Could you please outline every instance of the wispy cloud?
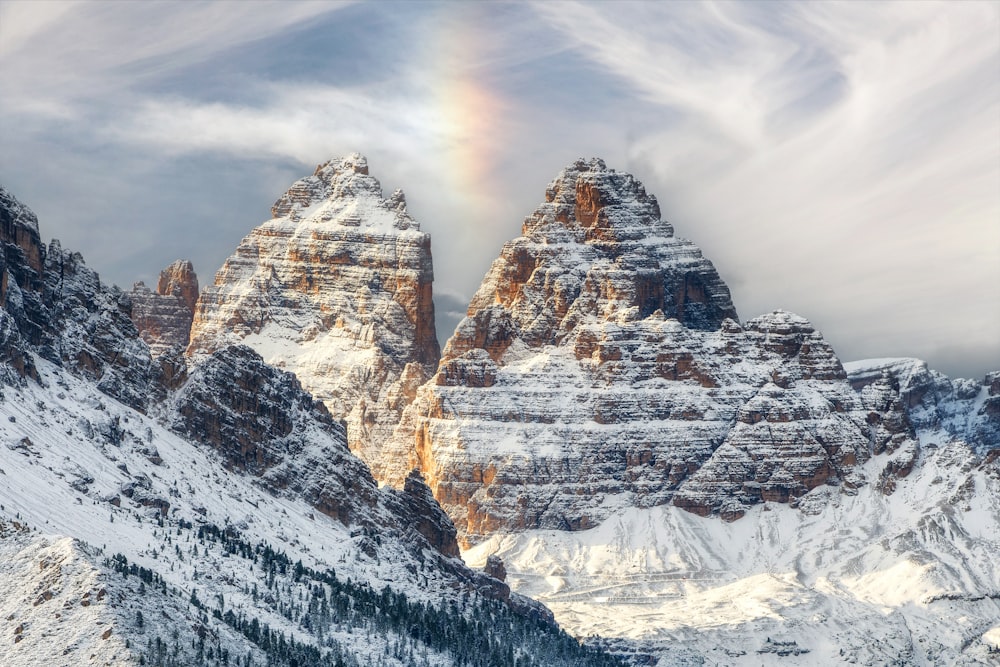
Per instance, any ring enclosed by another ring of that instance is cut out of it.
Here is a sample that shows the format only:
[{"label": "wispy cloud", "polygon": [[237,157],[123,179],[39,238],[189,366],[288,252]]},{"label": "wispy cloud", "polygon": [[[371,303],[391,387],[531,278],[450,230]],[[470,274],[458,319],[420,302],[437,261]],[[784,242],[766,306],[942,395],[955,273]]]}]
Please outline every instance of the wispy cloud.
[{"label": "wispy cloud", "polygon": [[32,2],[8,0],[0,4],[0,76],[5,92],[4,105],[8,111],[38,111],[47,108],[67,108],[71,102],[113,94],[174,71],[208,60],[211,56],[251,41],[264,39],[351,4],[346,2],[283,2],[254,0],[242,3],[239,12],[229,3],[190,1],[182,4],[157,2]]},{"label": "wispy cloud", "polygon": [[745,315],[782,305],[815,317],[846,355],[926,354],[957,336],[955,323],[962,322],[964,340],[1000,361],[1000,290],[1000,8],[990,3],[899,3],[721,4],[678,5],[674,3],[622,4],[539,4],[538,12],[579,45],[580,53],[630,83],[640,97],[679,114],[680,122],[638,134],[629,152],[635,163],[652,173],[665,210],[682,230],[704,244],[722,270],[746,279],[735,291]]}]

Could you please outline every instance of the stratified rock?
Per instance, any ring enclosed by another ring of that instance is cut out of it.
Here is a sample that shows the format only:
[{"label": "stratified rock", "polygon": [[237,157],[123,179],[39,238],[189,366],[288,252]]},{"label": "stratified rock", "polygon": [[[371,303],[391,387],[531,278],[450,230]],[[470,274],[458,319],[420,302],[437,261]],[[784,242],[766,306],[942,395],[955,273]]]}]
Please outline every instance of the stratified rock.
[{"label": "stratified rock", "polygon": [[140,338],[130,317],[131,301],[119,288],[102,284],[97,273],[87,267],[80,253],[63,251],[58,241],[53,239],[46,252],[44,301],[51,306],[51,325],[55,335],[50,345],[39,349],[42,356],[74,369],[80,374],[96,381],[98,389],[133,408],[144,410],[148,402],[154,375],[148,347]]},{"label": "stratified rock", "polygon": [[318,166],[314,175],[296,182],[272,207],[273,219],[252,230],[216,275],[215,284],[204,289],[196,306],[189,353],[196,358],[231,344],[241,343],[256,349],[267,362],[295,373],[309,392],[325,403],[335,417],[347,419],[349,446],[370,464],[379,458],[379,443],[388,436],[415,391],[435,370],[440,354],[433,323],[431,239],[407,213],[404,198],[399,190],[384,200],[379,182],[369,174],[366,159],[356,154]]},{"label": "stratified rock", "polygon": [[376,503],[377,487],[365,465],[349,453],[343,426],[333,420],[324,407],[303,390],[295,376],[267,365],[256,352],[245,346],[231,346],[215,352],[194,369],[186,383],[172,396],[172,430],[218,451],[225,467],[258,476],[264,484],[276,492],[292,492],[305,498],[323,512],[348,524],[360,521]]},{"label": "stratified rock", "polygon": [[729,292],[712,265],[691,242],[674,237],[672,227],[660,218],[657,203],[632,176],[611,171],[600,160],[573,163],[547,188],[546,202],[524,221],[522,236],[505,245],[445,349],[437,375],[417,392],[381,462],[375,462],[376,476],[398,485],[410,467],[418,467],[468,543],[499,529],[586,529],[625,506],[647,507],[672,501],[694,512],[737,518],[746,504],[764,501],[791,502],[820,484],[859,483],[853,465],[869,456],[870,429],[862,403],[831,348],[804,318],[779,311],[739,325]]},{"label": "stratified rock", "polygon": [[[295,375],[267,365],[252,348],[237,345],[217,350],[194,368],[185,383],[171,395],[168,416],[172,431],[217,450],[226,469],[253,476],[273,494],[302,498],[323,513],[373,536],[397,534],[419,552],[429,546],[444,558],[441,565],[462,577],[470,576],[460,561],[455,527],[416,472],[407,477],[405,489],[379,488],[366,465],[348,450],[344,425],[332,418],[324,405],[305,392]],[[490,597],[508,599],[509,588],[475,575],[476,587],[492,590]]]},{"label": "stratified rock", "polygon": [[460,550],[456,539],[457,531],[453,523],[441,509],[418,471],[414,470],[406,478],[402,492],[395,494],[402,514],[417,519],[411,526],[440,552],[449,556],[460,557]]},{"label": "stratified rock", "polygon": [[155,293],[141,282],[136,283],[130,295],[132,302],[132,318],[142,338],[149,346],[151,355],[155,359],[177,344],[185,349],[188,345],[195,304],[198,297],[198,280],[190,260],[177,260],[161,272]]},{"label": "stratified rock", "polygon": [[[35,214],[0,185],[0,237],[4,245],[4,254],[8,264],[14,266],[23,265],[24,271],[15,270],[15,277],[20,278],[18,284],[24,289],[37,288],[37,284],[33,285],[30,279],[32,275],[38,276],[42,273],[44,262],[44,247],[41,241],[37,218]],[[20,253],[19,261],[14,262],[11,253]],[[0,294],[0,299],[6,298],[6,284]]]},{"label": "stratified rock", "polygon": [[4,379],[9,384],[28,376],[37,378],[37,372],[27,350],[27,345],[40,343],[47,335],[49,327],[47,309],[42,301],[44,285],[42,280],[45,248],[41,242],[36,216],[4,188],[0,188],[0,296],[3,312],[0,316],[0,362],[5,366]]},{"label": "stratified rock", "polygon": [[188,260],[177,260],[160,272],[156,291],[160,295],[172,295],[179,296],[187,309],[193,313],[199,294],[199,282],[192,263]]}]

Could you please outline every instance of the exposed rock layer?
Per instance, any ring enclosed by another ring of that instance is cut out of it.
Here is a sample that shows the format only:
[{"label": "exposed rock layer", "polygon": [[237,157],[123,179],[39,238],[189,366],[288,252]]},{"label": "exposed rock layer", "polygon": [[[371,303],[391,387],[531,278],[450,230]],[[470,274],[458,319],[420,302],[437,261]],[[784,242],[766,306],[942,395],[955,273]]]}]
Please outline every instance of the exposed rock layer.
[{"label": "exposed rock layer", "polygon": [[872,434],[865,409],[832,349],[805,319],[780,311],[739,324],[728,290],[712,265],[691,242],[674,237],[672,227],[661,219],[656,201],[635,179],[594,161],[571,164],[546,190],[546,202],[524,221],[522,236],[505,245],[445,349],[437,376],[421,388],[394,435],[389,456],[375,463],[376,475],[396,483],[410,466],[420,467],[438,498],[469,542],[498,529],[588,529],[621,507],[675,503],[694,512],[738,519],[747,505],[767,500],[789,503],[821,484],[861,484],[854,465],[870,456]]},{"label": "exposed rock layer", "polygon": [[891,358],[859,361],[847,364],[850,384],[865,395],[888,383],[898,391],[899,404],[894,411],[903,413],[908,424],[927,433],[937,432],[941,439],[952,439],[968,443],[981,454],[1000,449],[1000,370],[987,373],[981,381],[960,378],[951,379],[939,372],[929,369],[925,361],[911,358]]},{"label": "exposed rock layer", "polygon": [[172,347],[179,346],[182,350],[188,346],[191,326],[199,289],[197,276],[190,261],[178,260],[161,271],[155,293],[141,282],[135,284],[130,295],[132,302],[132,318],[143,340],[149,345],[151,354],[155,359]]},{"label": "exposed rock layer", "polygon": [[406,212],[405,200],[400,190],[384,200],[379,182],[369,174],[366,159],[356,154],[318,166],[314,175],[296,182],[272,207],[274,218],[251,231],[198,299],[188,352],[197,357],[237,342],[256,349],[265,361],[295,373],[308,391],[325,403],[334,417],[346,419],[351,448],[369,463],[377,459],[379,443],[388,436],[416,389],[435,370],[440,353],[434,328],[430,238]]},{"label": "exposed rock layer", "polygon": [[418,542],[425,542],[446,556],[458,556],[455,528],[418,476],[408,477],[403,492],[388,488],[381,492],[366,465],[347,450],[345,427],[331,418],[325,407],[304,391],[295,376],[265,364],[259,355],[247,346],[232,346],[215,352],[193,369],[188,380],[171,398],[171,427],[180,434],[216,449],[227,468],[255,476],[275,494],[300,496],[320,511],[348,525],[367,527],[373,531],[392,529]]}]

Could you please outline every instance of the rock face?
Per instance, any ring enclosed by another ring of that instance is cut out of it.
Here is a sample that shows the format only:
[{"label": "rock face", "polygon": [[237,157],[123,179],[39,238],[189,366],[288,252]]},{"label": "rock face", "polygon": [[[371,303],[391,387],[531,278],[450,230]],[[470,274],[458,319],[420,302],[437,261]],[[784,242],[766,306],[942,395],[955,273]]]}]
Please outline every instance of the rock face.
[{"label": "rock face", "polygon": [[981,455],[1000,448],[1000,371],[987,372],[982,381],[961,378],[952,380],[941,373],[930,369],[924,361],[911,358],[891,358],[859,361],[846,364],[851,384],[865,396],[888,384],[896,389],[899,404],[892,412],[903,414],[907,424],[926,433],[937,433],[936,439],[944,441],[957,440],[969,444]]},{"label": "rock face", "polygon": [[0,336],[4,343],[3,361],[8,370],[7,378],[35,376],[28,348],[44,358],[95,381],[101,391],[136,409],[145,410],[156,373],[151,363],[148,348],[140,339],[130,318],[131,300],[117,288],[101,284],[98,274],[87,267],[79,253],[64,251],[56,239],[47,248],[41,244],[36,216],[6,191],[0,188],[0,242],[4,248],[0,260],[0,298],[3,308]]},{"label": "rock face", "polygon": [[726,285],[695,245],[674,236],[670,225],[660,219],[657,203],[635,179],[594,161],[571,164],[546,190],[546,202],[524,221],[522,236],[506,244],[445,349],[437,375],[418,391],[395,433],[377,475],[396,484],[410,467],[418,467],[468,543],[499,529],[586,529],[625,506],[645,507],[672,502],[698,514],[720,513],[726,518],[738,519],[747,505],[764,501],[791,502],[821,484],[856,486],[864,480],[854,466],[870,455],[872,432],[861,397],[848,385],[843,367],[821,335],[803,318],[779,311],[739,324]]},{"label": "rock face", "polygon": [[[151,363],[149,350],[130,318],[132,301],[118,289],[105,287],[79,254],[63,251],[56,240],[46,247],[40,243],[36,217],[5,190],[0,189],[1,272],[4,288],[0,324],[3,381],[25,388],[28,382],[38,383],[34,354],[66,370],[125,405],[98,409],[97,414],[108,413],[106,425],[85,427],[81,437],[97,437],[116,450],[137,439],[127,424],[140,417],[130,410],[151,407],[170,429],[190,442],[217,451],[223,466],[232,473],[248,476],[273,495],[304,500],[319,511],[371,537],[376,547],[379,535],[402,541],[412,552],[470,588],[496,599],[510,600],[509,588],[487,576],[467,570],[457,558],[456,530],[418,474],[410,475],[403,490],[379,489],[368,468],[347,449],[345,427],[305,391],[294,375],[270,366],[251,347],[223,346],[190,367],[171,349],[161,356],[158,364]],[[198,288],[189,262],[178,262],[162,273],[158,292],[191,306]],[[120,490],[131,501],[169,513],[172,503],[150,490],[160,483],[138,474]],[[144,439],[141,448],[144,465],[160,466],[163,462],[155,447]],[[80,472],[73,489],[85,496],[96,478]],[[27,438],[15,446],[29,453],[35,445]]]},{"label": "rock face", "polygon": [[45,285],[42,280],[45,248],[41,243],[36,215],[0,186],[0,241],[2,248],[0,255],[0,302],[4,307],[0,317],[0,362],[4,364],[6,382],[10,384],[26,376],[38,377],[30,356],[26,354],[25,338],[34,343],[40,343],[47,329],[45,308],[40,299]]},{"label": "rock face", "polygon": [[446,557],[459,556],[455,527],[438,505],[418,474],[409,477],[404,490],[379,489],[367,466],[348,451],[344,426],[330,417],[324,405],[305,392],[294,375],[265,364],[259,355],[247,346],[232,346],[218,350],[194,368],[186,382],[170,398],[170,426],[176,433],[217,450],[226,468],[253,476],[273,494],[302,498],[323,513],[349,526],[365,527],[374,533],[389,530],[408,536],[410,542],[431,546]]},{"label": "rock face", "polygon": [[302,497],[325,513],[347,524],[364,522],[370,518],[377,499],[377,486],[363,463],[348,452],[344,427],[332,420],[325,408],[304,391],[294,375],[268,366],[255,351],[245,346],[232,346],[215,352],[192,370],[190,377],[172,397],[171,427],[177,433],[213,448],[219,453],[226,468],[253,475],[275,493],[291,493]]},{"label": "rock face", "polygon": [[402,191],[383,199],[379,182],[369,174],[366,159],[356,154],[318,166],[314,175],[296,182],[272,207],[273,219],[252,230],[216,275],[214,284],[203,290],[195,309],[189,353],[196,358],[238,342],[257,350],[266,362],[295,373],[305,388],[324,403],[335,417],[346,419],[350,447],[370,464],[379,457],[379,443],[387,437],[415,391],[435,370],[440,355],[433,320],[431,239],[407,213]]},{"label": "rock face", "polygon": [[132,319],[142,338],[148,345],[153,358],[159,357],[172,347],[177,346],[184,350],[188,346],[192,321],[199,290],[197,275],[190,261],[178,260],[161,271],[155,293],[141,282],[136,283],[130,295],[132,302]]}]

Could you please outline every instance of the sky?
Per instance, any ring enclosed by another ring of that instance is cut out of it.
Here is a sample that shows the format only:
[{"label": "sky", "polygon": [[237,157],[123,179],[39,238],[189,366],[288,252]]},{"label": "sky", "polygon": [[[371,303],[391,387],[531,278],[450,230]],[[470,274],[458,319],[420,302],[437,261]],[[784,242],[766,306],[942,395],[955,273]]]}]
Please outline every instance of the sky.
[{"label": "sky", "polygon": [[358,150],[388,193],[403,188],[411,214],[432,237],[439,336],[443,343],[504,242],[514,237],[559,170],[579,157],[596,157],[641,179],[679,235],[697,243],[727,281],[742,320],[782,307],[811,319],[844,360],[914,355],[950,376],[976,377],[1000,367],[1000,4],[989,2],[840,3],[530,2],[24,2],[0,1],[0,182],[38,214],[43,238],[80,252],[105,281],[127,288],[140,279],[154,285],[159,270],[177,258],[192,259],[204,285],[289,185],[326,161]]}]

